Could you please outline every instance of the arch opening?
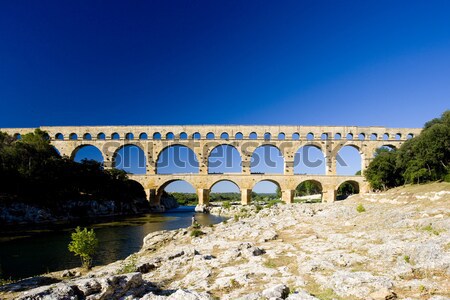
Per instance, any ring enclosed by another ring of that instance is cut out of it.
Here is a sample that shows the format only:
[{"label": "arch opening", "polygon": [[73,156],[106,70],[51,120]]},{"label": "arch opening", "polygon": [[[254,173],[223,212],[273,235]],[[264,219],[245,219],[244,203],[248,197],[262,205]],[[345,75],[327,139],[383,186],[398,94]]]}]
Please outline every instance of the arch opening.
[{"label": "arch opening", "polygon": [[279,132],[278,139],[279,140],[285,140],[285,133],[281,132],[280,134]]},{"label": "arch opening", "polygon": [[336,133],[334,137],[335,140],[341,140],[341,134],[340,133]]},{"label": "arch opening", "polygon": [[130,132],[126,134],[125,137],[126,140],[133,140],[134,138],[134,134]]},{"label": "arch opening", "polygon": [[314,140],[314,134],[310,132],[310,133],[307,134],[306,139],[309,141]]},{"label": "arch opening", "polygon": [[111,139],[114,140],[119,140],[120,139],[120,135],[118,133],[114,133],[111,135]]},{"label": "arch opening", "polygon": [[271,140],[271,133],[267,132],[264,134],[264,140],[269,141],[267,140]]},{"label": "arch opening", "polygon": [[84,161],[95,161],[103,165],[104,161],[104,160],[102,152],[96,147],[92,145],[81,145],[74,150],[71,155],[71,159],[76,162],[81,163]]},{"label": "arch opening", "polygon": [[322,151],[318,146],[314,145],[305,145],[298,149],[294,156],[294,174],[304,174],[325,175],[326,171],[326,163],[324,155]]},{"label": "arch opening", "polygon": [[220,137],[221,139],[228,140],[229,138],[229,134],[227,132],[223,132]]},{"label": "arch opening", "polygon": [[199,173],[199,163],[195,154],[193,150],[186,146],[182,145],[170,145],[162,150],[159,154],[157,159],[156,166],[156,174],[180,174]]},{"label": "arch opening", "polygon": [[362,159],[359,150],[356,146],[352,145],[348,145],[341,148],[336,155],[336,171],[337,175],[351,175],[349,176],[360,174],[362,167],[361,162],[362,164]]},{"label": "arch opening", "polygon": [[153,140],[161,140],[161,133],[157,132],[156,131],[153,135]]},{"label": "arch opening", "polygon": [[195,132],[192,136],[193,139],[198,140],[202,137],[201,136],[199,132]]},{"label": "arch opening", "polygon": [[241,132],[237,132],[239,133],[236,133],[235,138],[236,139],[242,140],[243,138],[243,134]]},{"label": "arch opening", "polygon": [[280,150],[276,146],[272,145],[263,145],[256,148],[252,155],[250,165],[250,170],[252,174],[284,174],[284,159],[282,154]]},{"label": "arch opening", "polygon": [[358,136],[358,139],[362,141],[365,140],[365,134],[364,133],[360,133]]},{"label": "arch opening", "polygon": [[207,132],[206,139],[211,140],[215,139],[215,136],[213,132],[209,132],[208,134]]},{"label": "arch opening", "polygon": [[186,132],[181,132],[179,136],[179,139],[182,140],[187,140],[188,138],[188,136]]},{"label": "arch opening", "polygon": [[297,186],[295,190],[294,201],[296,203],[314,203],[321,202],[322,200],[323,191],[322,184],[319,182],[315,180],[307,180],[302,182]]},{"label": "arch opening", "polygon": [[69,139],[72,140],[77,140],[78,138],[77,134],[76,133],[72,133],[69,135]]},{"label": "arch opening", "polygon": [[241,200],[241,192],[239,186],[234,182],[230,180],[220,180],[216,182],[211,186],[210,191],[210,202],[222,202],[227,201],[234,205],[239,205]]},{"label": "arch opening", "polygon": [[169,131],[166,135],[166,140],[174,140],[175,136],[174,133],[170,132]]},{"label": "arch opening", "polygon": [[241,157],[239,152],[234,146],[230,145],[219,145],[214,148],[210,153],[208,159],[208,173],[211,174],[236,173],[242,172],[241,163]]},{"label": "arch opening", "polygon": [[252,189],[252,203],[271,203],[273,204],[281,202],[281,189],[279,183],[273,180],[264,179],[256,183]]},{"label": "arch opening", "polygon": [[328,134],[326,133],[322,133],[321,138],[321,140],[328,140]]},{"label": "arch opening", "polygon": [[92,137],[90,133],[85,133],[83,136],[83,140],[92,140]]},{"label": "arch opening", "polygon": [[165,183],[159,188],[157,192],[157,196],[160,200],[160,204],[166,207],[170,206],[174,199],[180,206],[195,206],[198,202],[198,198],[197,194],[193,185],[188,182],[184,180],[178,179],[174,179],[176,180],[171,180]]},{"label": "arch opening", "polygon": [[106,135],[105,134],[101,132],[101,133],[98,134],[97,137],[98,140],[105,140],[106,139]]},{"label": "arch opening", "polygon": [[143,132],[144,133],[140,133],[139,138],[141,140],[147,140],[148,138],[148,137],[147,133]]},{"label": "arch opening", "polygon": [[255,132],[253,132],[249,134],[249,139],[256,140],[257,138],[257,133]]},{"label": "arch opening", "polygon": [[299,140],[300,138],[300,137],[299,133],[293,133],[292,136],[292,140]]},{"label": "arch opening", "polygon": [[336,200],[343,200],[354,194],[359,194],[360,190],[358,182],[351,180],[344,182],[340,184],[337,190],[337,193]]},{"label": "arch opening", "polygon": [[370,137],[370,140],[374,141],[377,140],[378,137],[376,133],[372,133]]},{"label": "arch opening", "polygon": [[58,133],[55,135],[55,139],[58,140],[64,140],[64,137],[62,133]]},{"label": "arch opening", "polygon": [[113,157],[113,167],[119,169],[126,171],[127,173],[136,174],[146,174],[146,157],[143,149],[136,145],[127,144],[117,149]]},{"label": "arch opening", "polygon": [[346,137],[347,140],[353,140],[353,134],[352,133],[348,133]]}]

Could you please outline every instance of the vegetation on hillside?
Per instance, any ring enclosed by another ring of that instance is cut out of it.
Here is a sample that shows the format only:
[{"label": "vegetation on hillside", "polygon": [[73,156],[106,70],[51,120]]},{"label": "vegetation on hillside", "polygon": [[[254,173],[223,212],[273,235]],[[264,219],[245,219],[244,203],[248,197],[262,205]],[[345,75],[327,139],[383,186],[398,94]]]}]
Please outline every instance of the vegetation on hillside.
[{"label": "vegetation on hillside", "polygon": [[24,134],[20,140],[0,131],[0,182],[0,204],[18,200],[26,203],[39,205],[51,208],[57,206],[67,200],[114,200],[117,204],[137,198],[145,197],[145,193],[141,185],[134,181],[128,179],[126,172],[116,169],[104,170],[101,164],[95,161],[88,160],[78,163],[66,157],[60,157],[54,148],[50,145],[47,134],[37,128],[34,133]]},{"label": "vegetation on hillside", "polygon": [[382,148],[377,150],[375,157],[368,167],[364,174],[373,189],[384,190],[404,184],[411,183],[421,183],[441,180],[450,181],[450,110],[446,110],[440,118],[436,118],[426,123],[420,135],[407,141],[398,149],[391,150]]}]

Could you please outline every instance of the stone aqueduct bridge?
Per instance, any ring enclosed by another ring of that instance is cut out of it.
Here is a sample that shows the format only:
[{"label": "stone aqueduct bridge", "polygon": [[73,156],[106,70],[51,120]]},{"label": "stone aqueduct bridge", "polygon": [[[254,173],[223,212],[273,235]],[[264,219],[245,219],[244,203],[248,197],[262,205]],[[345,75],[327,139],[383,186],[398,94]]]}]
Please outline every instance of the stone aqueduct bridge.
[{"label": "stone aqueduct bridge", "polygon": [[[358,186],[361,192],[367,191],[369,187],[363,176],[344,176],[336,175],[336,155],[343,146],[351,146],[357,149],[361,156],[361,171],[365,169],[373,158],[376,149],[386,145],[398,147],[408,139],[419,134],[422,129],[412,128],[401,128],[338,126],[231,126],[200,125],[202,126],[91,126],[69,127],[39,127],[49,134],[50,142],[61,154],[73,158],[78,150],[86,145],[96,146],[102,153],[105,168],[115,167],[115,156],[121,148],[127,145],[134,145],[140,147],[146,155],[146,175],[130,175],[130,178],[140,183],[144,188],[151,204],[158,205],[160,197],[165,187],[172,182],[179,180],[186,180],[196,189],[200,205],[208,204],[210,190],[215,183],[225,180],[233,181],[240,189],[242,204],[250,204],[251,192],[256,183],[263,180],[274,182],[279,186],[282,192],[282,200],[288,203],[293,201],[294,192],[297,185],[306,180],[315,180],[321,184],[323,191],[323,201],[334,202],[339,185],[347,181]],[[182,145],[193,149],[199,163],[199,172],[194,174],[157,174],[157,162],[160,154],[169,146]],[[251,174],[250,163],[254,149],[264,145],[271,145],[279,148],[284,160],[284,174]],[[212,150],[219,145],[231,145],[237,149],[241,157],[242,173],[208,174],[208,157]],[[294,174],[294,156],[298,149],[308,144],[323,151],[326,163],[326,175],[306,175]],[[16,136],[32,132],[35,128],[9,128],[0,130]]]}]

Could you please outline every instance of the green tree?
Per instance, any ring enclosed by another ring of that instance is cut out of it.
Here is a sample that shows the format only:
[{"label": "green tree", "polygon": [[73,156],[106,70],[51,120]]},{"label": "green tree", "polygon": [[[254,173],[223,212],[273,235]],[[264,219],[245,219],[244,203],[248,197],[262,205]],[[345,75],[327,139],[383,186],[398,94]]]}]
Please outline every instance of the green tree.
[{"label": "green tree", "polygon": [[86,227],[82,230],[78,226],[75,231],[71,235],[71,241],[68,246],[69,251],[74,253],[75,256],[79,256],[82,262],[82,266],[87,269],[90,269],[92,265],[92,260],[97,248],[98,244],[98,240],[92,228],[89,232]]},{"label": "green tree", "polygon": [[401,170],[396,166],[397,154],[396,150],[389,150],[384,148],[380,148],[376,150],[375,157],[368,167],[365,171],[364,174],[373,189],[381,190],[385,190],[396,186],[400,184],[402,180]]}]

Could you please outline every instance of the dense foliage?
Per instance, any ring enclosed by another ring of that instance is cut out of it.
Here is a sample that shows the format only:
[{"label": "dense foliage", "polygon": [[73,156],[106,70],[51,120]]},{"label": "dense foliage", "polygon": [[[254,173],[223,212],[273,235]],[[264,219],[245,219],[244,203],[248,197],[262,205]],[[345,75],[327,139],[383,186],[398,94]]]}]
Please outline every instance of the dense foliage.
[{"label": "dense foliage", "polygon": [[86,160],[81,163],[77,163],[66,157],[60,157],[54,148],[49,143],[47,134],[37,128],[34,133],[23,135],[21,139],[17,140],[8,134],[0,132],[0,191],[0,200],[4,202],[16,199],[24,202],[41,205],[48,207],[54,207],[66,200],[114,200],[119,204],[124,201],[141,197],[145,197],[145,193],[141,185],[134,181],[128,180],[125,171],[113,169],[104,171],[101,164],[95,161]]},{"label": "dense foliage", "polygon": [[373,189],[383,190],[407,183],[421,183],[440,180],[450,181],[450,110],[446,110],[440,118],[436,118],[426,123],[420,135],[411,139],[406,142],[397,150],[380,149],[376,151],[376,156],[364,173],[365,176],[371,185]]}]

